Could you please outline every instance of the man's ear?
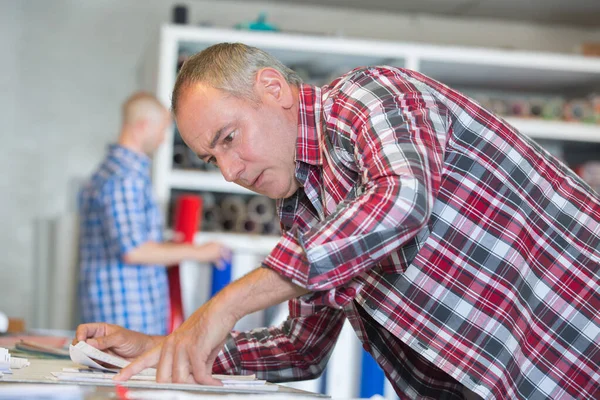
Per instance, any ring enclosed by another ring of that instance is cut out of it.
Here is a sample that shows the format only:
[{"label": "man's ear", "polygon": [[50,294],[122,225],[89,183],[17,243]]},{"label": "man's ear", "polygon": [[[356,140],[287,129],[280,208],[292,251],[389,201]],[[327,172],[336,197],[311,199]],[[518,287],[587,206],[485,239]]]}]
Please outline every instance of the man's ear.
[{"label": "man's ear", "polygon": [[282,74],[274,68],[267,67],[258,71],[256,75],[256,82],[257,92],[262,100],[263,101],[274,101],[286,109],[292,108],[293,102],[293,94],[290,85]]}]

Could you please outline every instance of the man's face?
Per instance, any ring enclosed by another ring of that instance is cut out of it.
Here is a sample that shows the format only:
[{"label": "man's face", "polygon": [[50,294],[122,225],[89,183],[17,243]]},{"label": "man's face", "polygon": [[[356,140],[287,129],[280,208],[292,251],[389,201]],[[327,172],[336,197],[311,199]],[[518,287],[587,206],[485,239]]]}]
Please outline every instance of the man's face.
[{"label": "man's face", "polygon": [[144,153],[151,157],[164,141],[166,130],[172,122],[172,118],[170,114],[166,109],[159,115],[155,115],[149,116],[144,122],[141,133],[142,135],[142,146]]},{"label": "man's face", "polygon": [[262,96],[261,103],[257,105],[247,100],[233,97],[224,92],[202,84],[194,84],[183,91],[180,95],[176,120],[181,136],[188,146],[205,161],[215,163],[219,168],[225,179],[273,199],[290,197],[299,187],[295,177],[295,163],[294,159],[297,134],[296,109],[284,109],[274,97]]}]

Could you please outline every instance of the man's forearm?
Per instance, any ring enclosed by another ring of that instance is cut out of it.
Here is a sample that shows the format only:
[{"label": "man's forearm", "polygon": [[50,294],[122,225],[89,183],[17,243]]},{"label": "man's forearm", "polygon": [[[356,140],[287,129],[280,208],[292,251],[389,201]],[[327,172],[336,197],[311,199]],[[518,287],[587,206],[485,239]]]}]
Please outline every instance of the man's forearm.
[{"label": "man's forearm", "polygon": [[177,264],[184,260],[196,260],[198,257],[198,249],[194,246],[190,244],[180,243],[175,243],[147,242],[128,252],[123,258],[123,261],[128,264],[140,265],[172,265]]},{"label": "man's forearm", "polygon": [[258,268],[229,285],[221,292],[217,296],[214,300],[223,304],[228,310],[234,314],[237,319],[249,314],[269,307],[302,295],[309,293],[309,290],[296,285],[276,272],[268,268]]}]

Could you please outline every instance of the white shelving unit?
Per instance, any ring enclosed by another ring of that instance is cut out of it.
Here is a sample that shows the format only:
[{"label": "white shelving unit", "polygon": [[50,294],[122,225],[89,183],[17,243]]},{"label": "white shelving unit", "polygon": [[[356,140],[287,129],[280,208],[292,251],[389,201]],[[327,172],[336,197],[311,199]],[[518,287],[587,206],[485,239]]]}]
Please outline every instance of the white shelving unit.
[{"label": "white shelving unit", "polygon": [[[253,32],[166,25],[161,28],[155,52],[145,71],[145,80],[152,83],[152,90],[164,104],[170,104],[179,54],[185,52],[192,54],[218,42],[243,42],[268,51],[289,66],[308,66],[313,73],[332,78],[357,66],[386,64],[417,70],[452,87],[467,89],[557,95],[587,94],[600,90],[600,60],[578,56],[498,50],[479,48],[466,48],[380,41],[293,35],[268,32]],[[155,155],[153,180],[158,198],[163,205],[167,205],[172,190],[187,190],[243,194],[252,193],[245,189],[225,181],[219,173],[173,169],[173,130],[169,130],[164,144]],[[506,118],[518,129],[535,139],[600,143],[600,125],[530,119]],[[360,358],[360,346],[352,334],[341,338],[330,363],[327,384],[338,397],[357,397],[356,386],[361,377],[348,375],[348,365],[355,366]],[[206,232],[198,234],[195,241],[221,240],[229,244],[241,261],[234,278],[254,267],[276,244],[277,238],[263,236]],[[197,280],[183,279],[192,286],[191,291],[200,292],[197,281],[201,285],[207,279],[205,275]],[[296,386],[309,390],[318,390],[319,384],[314,382]],[[386,399],[396,399],[395,395],[386,392]]]},{"label": "white shelving unit", "polygon": [[[555,94],[564,94],[576,92],[589,93],[592,89],[600,90],[600,60],[582,56],[475,48],[469,48],[311,36],[305,36],[268,32],[239,31],[233,30],[166,25],[160,29],[158,55],[154,62],[158,68],[154,76],[154,89],[161,101],[170,105],[171,91],[175,81],[178,56],[182,51],[192,54],[218,42],[243,42],[266,50],[288,65],[309,65],[312,70],[327,76],[333,76],[360,65],[389,64],[414,69],[454,87],[482,88],[492,90],[515,91]],[[248,194],[248,190],[227,182],[217,172],[185,171],[172,169],[172,157],[173,131],[170,130],[164,143],[155,156],[153,175],[155,189],[160,202],[167,203],[172,189],[183,189]],[[590,142],[600,143],[600,125],[530,119],[506,118],[516,127],[533,138]]]}]

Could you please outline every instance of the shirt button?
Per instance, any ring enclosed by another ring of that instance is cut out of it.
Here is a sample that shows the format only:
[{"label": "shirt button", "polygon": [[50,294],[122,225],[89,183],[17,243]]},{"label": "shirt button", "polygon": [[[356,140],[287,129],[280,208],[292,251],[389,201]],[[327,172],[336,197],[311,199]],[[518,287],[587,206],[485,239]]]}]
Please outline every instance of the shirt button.
[{"label": "shirt button", "polygon": [[293,210],[293,206],[289,205],[285,207],[285,211],[288,212],[292,212]]},{"label": "shirt button", "polygon": [[351,297],[355,296],[356,292],[354,288],[347,288],[345,291],[346,295],[350,297]]}]

